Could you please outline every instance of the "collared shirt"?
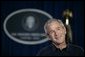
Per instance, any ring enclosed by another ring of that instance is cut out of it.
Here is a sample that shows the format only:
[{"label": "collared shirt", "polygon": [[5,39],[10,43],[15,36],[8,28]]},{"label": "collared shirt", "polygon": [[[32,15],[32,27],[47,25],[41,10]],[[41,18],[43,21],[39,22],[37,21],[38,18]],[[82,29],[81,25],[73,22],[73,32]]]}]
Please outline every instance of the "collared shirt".
[{"label": "collared shirt", "polygon": [[84,56],[84,52],[82,48],[78,46],[72,44],[68,44],[67,47],[61,50],[57,48],[52,44],[50,44],[50,45],[45,47],[38,52],[37,56]]}]

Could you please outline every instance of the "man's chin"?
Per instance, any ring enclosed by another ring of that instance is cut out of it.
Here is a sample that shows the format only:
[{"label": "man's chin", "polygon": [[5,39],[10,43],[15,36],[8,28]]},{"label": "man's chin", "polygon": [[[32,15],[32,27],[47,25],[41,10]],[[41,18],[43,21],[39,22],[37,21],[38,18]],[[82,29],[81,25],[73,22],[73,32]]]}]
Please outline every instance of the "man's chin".
[{"label": "man's chin", "polygon": [[53,42],[58,45],[62,43],[59,42]]},{"label": "man's chin", "polygon": [[63,43],[59,41],[55,41],[55,43],[59,45],[60,44],[61,44]]}]

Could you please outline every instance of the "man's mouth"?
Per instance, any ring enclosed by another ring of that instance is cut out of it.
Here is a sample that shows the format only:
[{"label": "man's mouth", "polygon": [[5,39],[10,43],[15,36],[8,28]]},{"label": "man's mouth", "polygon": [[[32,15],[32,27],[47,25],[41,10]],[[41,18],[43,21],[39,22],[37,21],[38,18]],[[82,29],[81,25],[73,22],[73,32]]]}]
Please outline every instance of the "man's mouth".
[{"label": "man's mouth", "polygon": [[57,39],[61,38],[61,36],[55,36],[56,40]]},{"label": "man's mouth", "polygon": [[59,39],[59,37],[57,36],[55,36],[55,39]]}]

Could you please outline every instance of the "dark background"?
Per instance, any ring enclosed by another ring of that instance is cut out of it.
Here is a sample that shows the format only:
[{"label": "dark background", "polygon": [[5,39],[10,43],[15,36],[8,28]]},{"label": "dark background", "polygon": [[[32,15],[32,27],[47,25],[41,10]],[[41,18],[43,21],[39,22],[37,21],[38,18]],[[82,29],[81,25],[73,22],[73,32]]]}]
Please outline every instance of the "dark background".
[{"label": "dark background", "polygon": [[31,8],[39,9],[45,11],[53,16],[53,18],[61,19],[61,20],[63,19],[62,14],[63,11],[68,8],[69,10],[70,8],[73,12],[73,17],[70,24],[72,29],[73,35],[73,42],[72,40],[73,44],[75,44],[81,46],[83,49],[84,47],[84,2],[82,1],[1,1],[1,20],[0,18],[1,22],[1,36],[0,34],[1,38],[0,36],[1,40],[1,55],[4,56],[35,56],[39,50],[45,46],[49,45],[49,42],[47,42],[37,45],[25,45],[18,43],[14,41],[9,38],[8,37],[4,32],[3,29],[3,23],[5,19],[8,15],[8,14],[12,13],[12,12],[20,9]]}]

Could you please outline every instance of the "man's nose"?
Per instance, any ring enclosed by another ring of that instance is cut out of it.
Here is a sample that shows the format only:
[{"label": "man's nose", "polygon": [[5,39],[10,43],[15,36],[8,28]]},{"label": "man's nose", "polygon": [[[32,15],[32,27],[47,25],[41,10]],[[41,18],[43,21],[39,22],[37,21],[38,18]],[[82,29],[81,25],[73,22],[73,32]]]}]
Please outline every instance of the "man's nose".
[{"label": "man's nose", "polygon": [[56,37],[58,34],[58,32],[55,32]]}]

